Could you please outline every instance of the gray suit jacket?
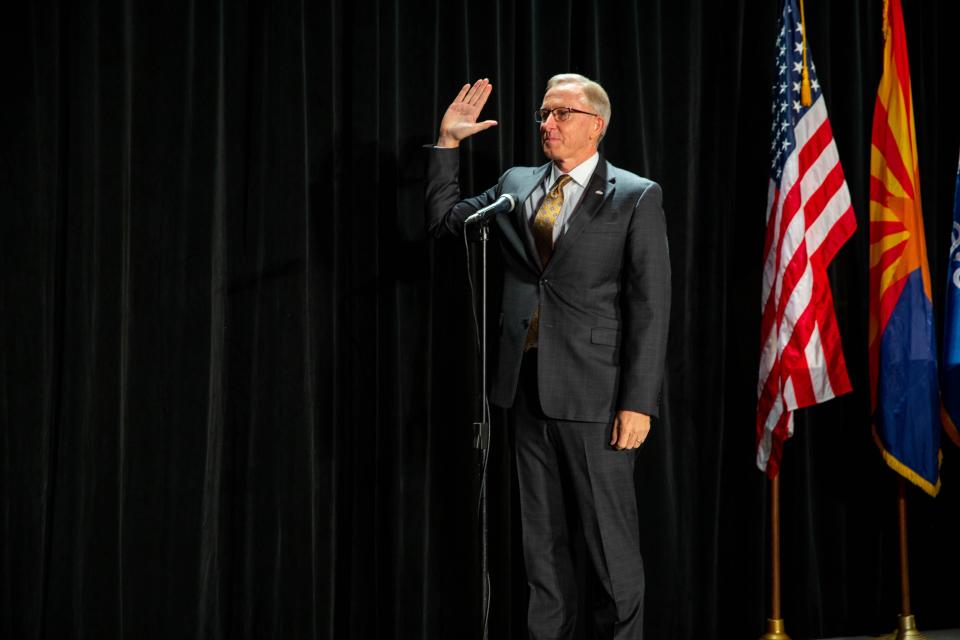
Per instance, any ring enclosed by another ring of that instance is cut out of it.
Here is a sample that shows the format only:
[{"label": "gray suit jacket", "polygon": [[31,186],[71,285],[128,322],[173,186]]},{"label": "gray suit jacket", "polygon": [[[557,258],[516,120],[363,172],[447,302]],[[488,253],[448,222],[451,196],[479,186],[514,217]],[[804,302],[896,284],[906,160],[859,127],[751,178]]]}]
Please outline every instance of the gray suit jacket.
[{"label": "gray suit jacket", "polygon": [[[559,420],[608,422],[620,408],[657,416],[666,352],[670,302],[670,269],[661,190],[658,184],[612,166],[602,157],[546,268],[541,270],[537,254],[523,226],[527,223],[519,204],[512,213],[498,216],[491,226],[491,236],[498,239],[505,267],[498,355],[489,396],[496,405],[511,407],[516,392],[525,338],[534,309],[540,305],[538,380],[541,405],[547,416]],[[513,167],[500,178],[497,185],[477,196],[461,200],[459,190],[459,150],[430,149],[426,198],[427,229],[436,237],[463,234],[463,221],[473,212],[493,202],[503,193],[514,194],[522,204],[551,167]]]}]

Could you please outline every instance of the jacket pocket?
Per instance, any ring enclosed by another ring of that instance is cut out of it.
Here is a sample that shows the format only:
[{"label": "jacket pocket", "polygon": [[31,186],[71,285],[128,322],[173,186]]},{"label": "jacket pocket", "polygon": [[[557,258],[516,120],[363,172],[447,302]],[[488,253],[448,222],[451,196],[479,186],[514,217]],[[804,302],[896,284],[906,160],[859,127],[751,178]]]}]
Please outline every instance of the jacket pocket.
[{"label": "jacket pocket", "polygon": [[604,345],[618,348],[620,340],[620,331],[616,329],[600,327],[591,328],[591,343]]}]

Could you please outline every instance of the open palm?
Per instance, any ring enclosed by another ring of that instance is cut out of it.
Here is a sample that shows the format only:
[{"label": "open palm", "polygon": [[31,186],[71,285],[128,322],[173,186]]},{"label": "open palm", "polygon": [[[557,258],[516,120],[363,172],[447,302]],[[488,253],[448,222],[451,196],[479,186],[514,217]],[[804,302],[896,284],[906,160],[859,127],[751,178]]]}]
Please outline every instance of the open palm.
[{"label": "open palm", "polygon": [[454,147],[459,145],[460,141],[478,132],[496,125],[494,120],[477,121],[478,116],[490,95],[493,88],[488,79],[481,79],[472,85],[466,83],[444,114],[440,127],[440,135],[437,146],[442,147]]}]

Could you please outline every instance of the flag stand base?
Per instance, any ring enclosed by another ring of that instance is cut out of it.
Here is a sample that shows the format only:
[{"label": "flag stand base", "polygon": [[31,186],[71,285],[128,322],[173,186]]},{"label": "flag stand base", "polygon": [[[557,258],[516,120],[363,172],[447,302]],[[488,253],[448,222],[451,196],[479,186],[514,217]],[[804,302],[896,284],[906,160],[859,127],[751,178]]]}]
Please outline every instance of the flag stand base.
[{"label": "flag stand base", "polygon": [[791,640],[785,631],[784,622],[782,618],[772,619],[767,618],[767,632],[759,638],[762,640]]},{"label": "flag stand base", "polygon": [[902,616],[902,615],[898,617],[898,628],[896,632],[882,636],[883,640],[925,640],[925,636],[916,628],[915,620],[913,615]]}]

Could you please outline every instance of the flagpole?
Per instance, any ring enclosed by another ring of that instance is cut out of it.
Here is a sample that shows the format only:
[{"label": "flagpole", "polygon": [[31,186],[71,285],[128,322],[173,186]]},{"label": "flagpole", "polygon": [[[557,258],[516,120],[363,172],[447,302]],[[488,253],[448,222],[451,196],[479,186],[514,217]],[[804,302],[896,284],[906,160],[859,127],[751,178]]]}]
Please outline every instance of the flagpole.
[{"label": "flagpole", "polygon": [[909,575],[909,563],[907,537],[906,501],[905,482],[901,475],[898,479],[898,501],[899,544],[900,558],[901,588],[901,617],[912,617],[910,598]]},{"label": "flagpole", "polygon": [[893,637],[897,640],[920,640],[925,637],[917,630],[914,617],[911,610],[909,576],[909,565],[907,533],[906,496],[906,484],[904,478],[898,474],[898,498],[899,552],[901,580],[901,613],[898,620],[898,630]]},{"label": "flagpole", "polygon": [[781,575],[780,552],[780,512],[779,489],[779,469],[777,475],[770,479],[771,566],[771,617],[767,619],[767,631],[759,640],[790,640],[785,631],[781,610]]}]

